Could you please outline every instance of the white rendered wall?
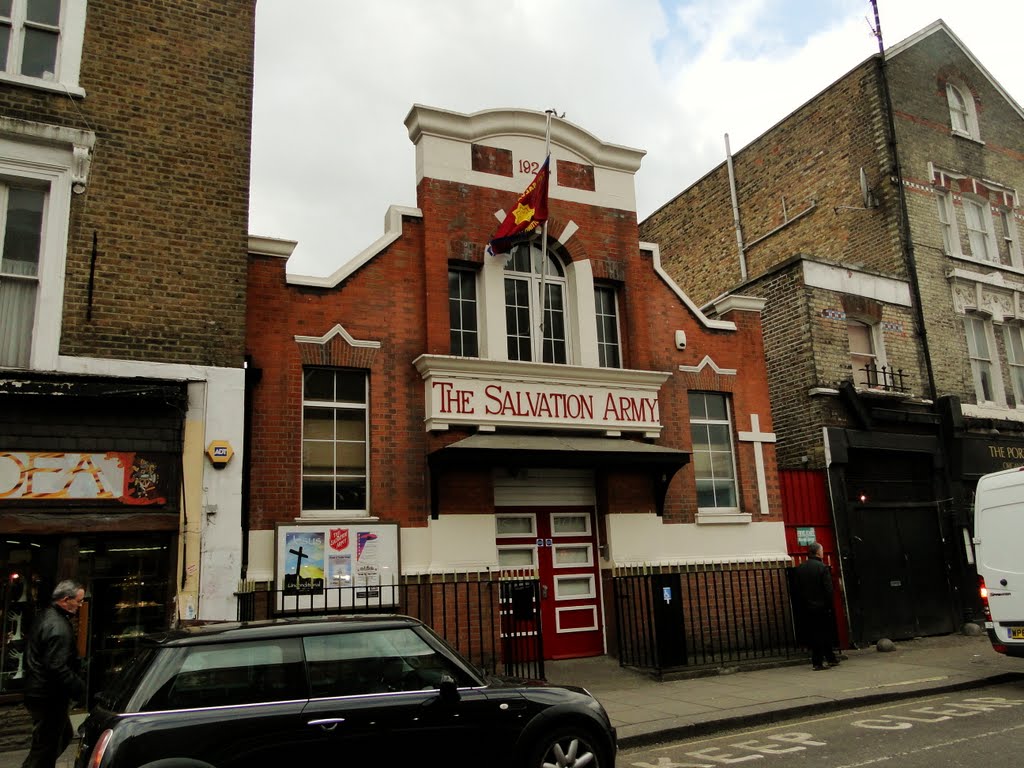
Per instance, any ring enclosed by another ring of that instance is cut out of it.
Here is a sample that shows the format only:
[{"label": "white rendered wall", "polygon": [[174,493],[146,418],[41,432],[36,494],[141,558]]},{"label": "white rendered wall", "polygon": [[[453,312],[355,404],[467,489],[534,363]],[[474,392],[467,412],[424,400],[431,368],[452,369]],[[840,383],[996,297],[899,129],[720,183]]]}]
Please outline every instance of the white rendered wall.
[{"label": "white rendered wall", "polygon": [[759,522],[742,525],[730,524],[664,524],[661,518],[653,514],[633,514],[608,514],[607,519],[609,558],[614,566],[659,565],[712,562],[720,563],[789,560],[785,536],[785,528],[783,522]]}]

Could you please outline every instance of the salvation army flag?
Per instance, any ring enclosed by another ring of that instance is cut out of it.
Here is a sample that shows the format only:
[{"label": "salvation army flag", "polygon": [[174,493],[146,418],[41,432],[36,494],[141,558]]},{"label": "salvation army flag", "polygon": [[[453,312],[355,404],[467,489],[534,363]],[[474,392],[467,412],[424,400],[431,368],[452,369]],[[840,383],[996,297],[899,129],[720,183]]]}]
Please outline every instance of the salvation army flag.
[{"label": "salvation army flag", "polygon": [[540,224],[548,219],[549,155],[533,180],[519,197],[514,205],[490,240],[486,250],[488,254],[493,255],[508,252],[514,242],[523,236],[532,233]]}]

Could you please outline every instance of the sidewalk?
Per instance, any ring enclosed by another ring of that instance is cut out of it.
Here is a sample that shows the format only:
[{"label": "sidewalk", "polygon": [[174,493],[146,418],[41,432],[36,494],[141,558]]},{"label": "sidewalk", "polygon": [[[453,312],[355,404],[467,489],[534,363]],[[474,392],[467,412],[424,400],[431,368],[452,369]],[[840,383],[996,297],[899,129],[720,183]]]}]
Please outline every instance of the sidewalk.
[{"label": "sidewalk", "polygon": [[778,721],[814,713],[884,702],[926,693],[936,693],[980,687],[990,683],[1024,680],[1024,659],[1011,659],[995,652],[986,636],[954,635],[897,642],[895,651],[884,653],[873,648],[845,651],[846,659],[837,667],[816,673],[809,663],[658,683],[645,674],[621,668],[611,657],[545,662],[545,671],[550,682],[582,684],[603,703],[617,729],[621,749],[730,728]]},{"label": "sidewalk", "polygon": [[[1011,659],[994,652],[986,636],[951,635],[896,643],[896,650],[884,654],[872,648],[845,651],[846,659],[838,667],[813,673],[809,662],[765,669],[662,682],[636,671],[623,668],[611,657],[546,662],[545,669],[550,682],[584,685],[604,704],[618,730],[620,748],[627,748],[664,740],[829,711],[904,698],[921,694],[946,692],[1017,680],[1024,682],[1024,659]],[[0,753],[0,768],[19,768],[25,751]],[[57,764],[61,768],[72,766],[75,747],[74,743]]]}]

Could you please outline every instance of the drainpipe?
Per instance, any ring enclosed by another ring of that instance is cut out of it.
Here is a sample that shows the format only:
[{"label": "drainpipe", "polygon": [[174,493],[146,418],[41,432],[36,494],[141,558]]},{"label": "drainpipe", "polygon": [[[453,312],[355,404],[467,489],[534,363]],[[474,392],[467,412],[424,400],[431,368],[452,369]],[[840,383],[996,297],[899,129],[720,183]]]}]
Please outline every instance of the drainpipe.
[{"label": "drainpipe", "polygon": [[898,151],[894,115],[887,73],[887,66],[877,4],[877,0],[871,0],[874,13],[875,29],[879,47],[880,70],[886,116],[886,122],[892,165],[892,176],[896,184],[899,204],[899,230],[900,240],[906,257],[915,309],[915,314],[928,380],[928,395],[934,404],[937,394],[922,304],[922,300],[910,227],[905,191]]},{"label": "drainpipe", "polygon": [[747,277],[747,271],[745,257],[745,251],[739,213],[737,191],[735,179],[733,161],[728,134],[726,132],[725,139],[728,172],[734,225],[736,235],[741,276],[741,282],[746,281]]}]

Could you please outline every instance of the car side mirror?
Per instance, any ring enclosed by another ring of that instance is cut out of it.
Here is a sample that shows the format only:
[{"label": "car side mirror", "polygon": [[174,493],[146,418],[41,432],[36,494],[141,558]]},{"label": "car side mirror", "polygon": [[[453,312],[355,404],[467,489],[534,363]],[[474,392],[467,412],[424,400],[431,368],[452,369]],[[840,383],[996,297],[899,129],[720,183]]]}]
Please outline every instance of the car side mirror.
[{"label": "car side mirror", "polygon": [[460,695],[454,678],[447,674],[443,674],[441,678],[439,686],[439,696],[441,701],[446,703],[453,704],[460,700]]}]

